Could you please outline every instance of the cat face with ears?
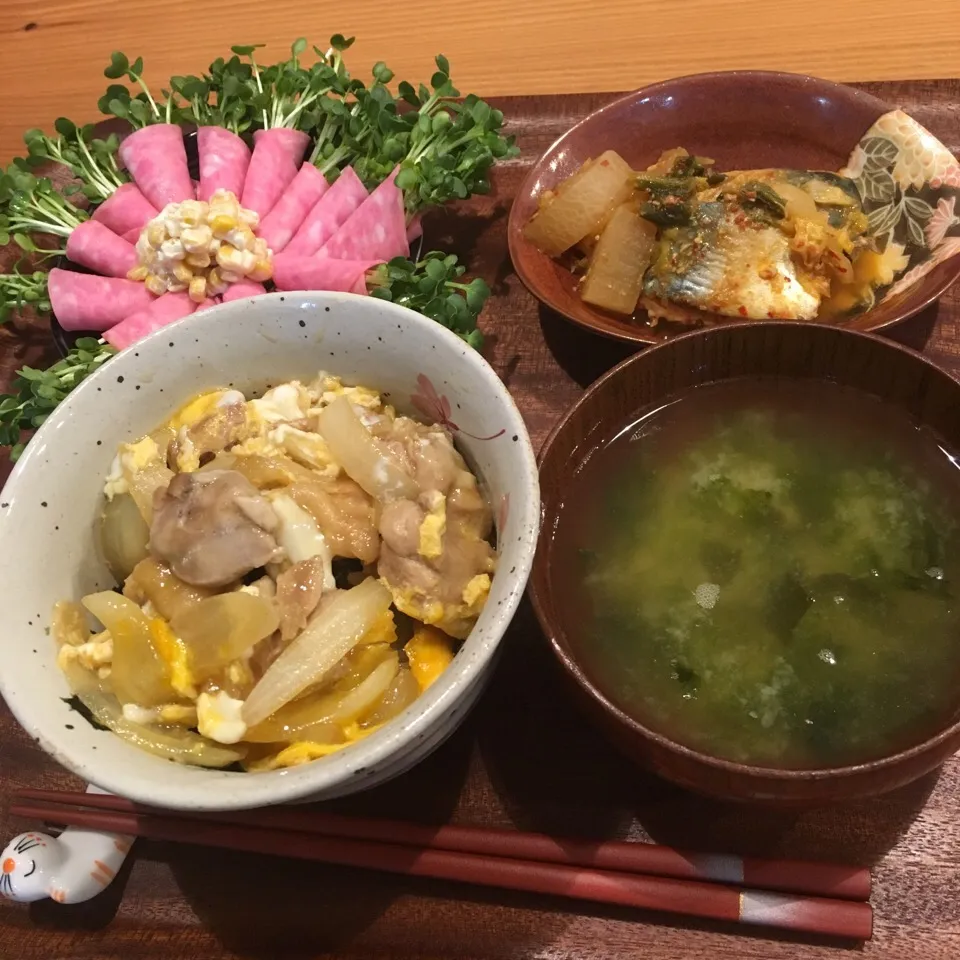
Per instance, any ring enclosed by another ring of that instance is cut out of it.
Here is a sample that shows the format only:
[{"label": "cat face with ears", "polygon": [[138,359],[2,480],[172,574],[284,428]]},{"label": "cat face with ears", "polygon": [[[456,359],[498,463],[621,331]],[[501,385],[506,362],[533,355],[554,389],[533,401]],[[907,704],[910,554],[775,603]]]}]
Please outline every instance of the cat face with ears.
[{"label": "cat face with ears", "polygon": [[36,833],[24,833],[15,838],[0,855],[0,896],[22,902],[30,902],[48,897],[49,870],[59,858],[48,838]]}]

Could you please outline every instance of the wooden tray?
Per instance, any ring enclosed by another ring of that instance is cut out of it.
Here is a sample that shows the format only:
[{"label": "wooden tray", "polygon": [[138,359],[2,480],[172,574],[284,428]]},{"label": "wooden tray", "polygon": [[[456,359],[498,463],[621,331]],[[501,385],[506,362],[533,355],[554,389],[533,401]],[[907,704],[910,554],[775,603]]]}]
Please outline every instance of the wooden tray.
[{"label": "wooden tray", "polygon": [[[946,960],[960,955],[960,758],[949,761],[940,772],[892,795],[847,807],[792,814],[762,812],[709,802],[673,788],[623,761],[576,715],[527,603],[506,637],[504,655],[490,688],[461,730],[430,759],[401,779],[370,793],[333,804],[340,811],[411,818],[433,823],[452,821],[601,837],[630,837],[719,852],[834,860],[875,866],[875,935],[862,954],[894,960]],[[29,908],[0,904],[0,958],[7,960],[226,958],[253,960],[318,957],[383,958],[705,958],[729,960],[842,957],[855,945],[835,941],[792,938],[658,915],[297,862],[139,841],[129,864],[108,891],[87,904],[65,906],[46,901]],[[519,137],[524,156],[497,171],[494,193],[427,222],[428,246],[449,246],[490,282],[495,294],[484,317],[490,358],[521,407],[536,446],[589,383],[631,349],[587,333],[539,306],[513,275],[504,240],[510,200],[529,164],[564,130],[610,98],[606,95],[508,98],[499,102]],[[865,88],[909,112],[960,153],[960,81],[865,84]],[[79,782],[43,755],[0,705],[0,780],[3,796],[16,787],[78,788]],[[960,373],[960,287],[941,301],[891,334]],[[20,364],[49,358],[49,334],[23,325],[0,330],[0,387]],[[0,803],[0,844],[27,826],[8,817]]]}]

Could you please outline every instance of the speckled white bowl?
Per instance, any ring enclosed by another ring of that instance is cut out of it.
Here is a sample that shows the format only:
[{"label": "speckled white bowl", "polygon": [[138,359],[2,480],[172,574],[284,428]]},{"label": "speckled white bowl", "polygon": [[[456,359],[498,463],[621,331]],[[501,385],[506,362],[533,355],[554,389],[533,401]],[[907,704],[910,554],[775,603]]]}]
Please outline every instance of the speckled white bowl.
[{"label": "speckled white bowl", "polygon": [[[4,580],[4,620],[0,643],[0,691],[24,728],[59,762],[92,783],[133,800],[177,809],[224,810],[343,795],[373,786],[408,770],[455,730],[484,687],[498,645],[520,601],[532,563],[539,524],[539,487],[534,455],[523,421],[507,390],[484,359],[447,330],[414,312],[370,297],[339,294],[286,293],[229,303],[183,320],[112,359],[68,397],[34,437],[0,495],[0,555],[8,557]],[[322,369],[381,390],[400,411],[447,423],[487,488],[494,505],[501,555],[488,603],[450,668],[413,706],[378,732],[341,752],[305,766],[259,774],[228,773],[178,765],[140,751],[106,731],[96,731],[64,702],[70,691],[55,663],[55,647],[46,630],[53,602],[114,585],[95,547],[94,529],[103,482],[118,443],[151,430],[187,398],[205,388],[230,385],[250,392],[294,378],[309,379]]]}]

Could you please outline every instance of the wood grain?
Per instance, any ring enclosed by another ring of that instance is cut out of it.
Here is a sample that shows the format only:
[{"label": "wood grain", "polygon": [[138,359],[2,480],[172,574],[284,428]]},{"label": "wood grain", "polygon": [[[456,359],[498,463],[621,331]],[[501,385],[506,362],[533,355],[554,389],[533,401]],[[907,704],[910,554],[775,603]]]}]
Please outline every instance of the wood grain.
[{"label": "wood grain", "polygon": [[[509,827],[594,837],[646,839],[720,852],[844,861],[875,866],[876,935],[861,951],[870,960],[952,960],[960,954],[960,759],[893,795],[841,807],[784,814],[709,802],[671,787],[620,758],[575,712],[528,604],[524,604],[505,641],[504,655],[490,688],[460,731],[433,756],[406,776],[375,791],[330,805],[340,812]],[[849,956],[851,944],[736,932],[729,927],[613,908],[583,909],[558,900],[198,849],[142,842],[116,883],[98,899],[83,905],[0,906],[0,957],[21,960],[162,960],[182,956],[222,960],[285,960],[289,958],[552,958],[619,957],[649,960],[813,960]],[[489,356],[521,407],[536,445],[587,384],[628,353],[627,347],[586,334],[538,305],[514,276],[505,248],[505,222],[511,198],[529,164],[562,131],[608,98],[597,95],[505,99],[499,102],[520,137],[525,156],[497,171],[494,194],[429,220],[426,234],[437,247],[450,243],[496,290],[483,322],[490,335]],[[22,786],[76,788],[80,784],[43,755],[4,709],[0,709],[0,777],[5,793]],[[871,84],[868,89],[912,113],[956,151],[960,148],[957,114],[960,83]],[[956,290],[897,330],[894,336],[960,372],[960,296]],[[42,331],[31,336],[0,332],[1,369],[9,373],[24,351],[42,348]],[[27,826],[4,816],[0,813],[0,842]]]},{"label": "wood grain", "polygon": [[436,3],[401,4],[359,0],[332,10],[324,5],[245,0],[203,5],[187,0],[172,0],[150,7],[124,0],[5,0],[0,5],[0,39],[5,80],[0,86],[0,163],[19,152],[22,132],[66,114],[79,122],[96,119],[96,101],[107,86],[101,72],[114,48],[145,57],[148,81],[159,86],[171,74],[196,73],[233,43],[267,42],[267,57],[281,57],[295,37],[306,34],[320,46],[334,31],[359,37],[350,59],[358,75],[382,58],[400,75],[426,80],[432,71],[434,53],[446,53],[462,90],[486,96],[624,90],[669,77],[707,70],[763,68],[809,73],[837,80],[957,77],[960,19],[946,0],[915,0],[908,7],[898,0],[821,0],[800,6],[788,0],[616,0],[591,4],[578,0],[491,0],[445,7]]}]

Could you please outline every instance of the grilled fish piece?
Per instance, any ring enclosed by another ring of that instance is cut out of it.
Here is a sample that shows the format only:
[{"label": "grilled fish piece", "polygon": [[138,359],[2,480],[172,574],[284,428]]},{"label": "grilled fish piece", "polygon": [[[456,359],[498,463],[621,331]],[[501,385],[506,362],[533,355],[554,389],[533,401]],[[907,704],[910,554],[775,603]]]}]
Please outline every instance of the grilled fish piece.
[{"label": "grilled fish piece", "polygon": [[[761,170],[730,173],[722,185],[704,189],[677,204],[677,197],[667,198],[669,216],[680,224],[662,228],[644,282],[645,302],[654,314],[658,302],[719,315],[753,319],[774,318],[808,320],[817,316],[822,300],[830,294],[832,280],[844,281],[843,274],[852,272],[851,258],[865,243],[866,222],[854,184],[837,175],[804,171]],[[678,314],[664,309],[661,315]]]}]

